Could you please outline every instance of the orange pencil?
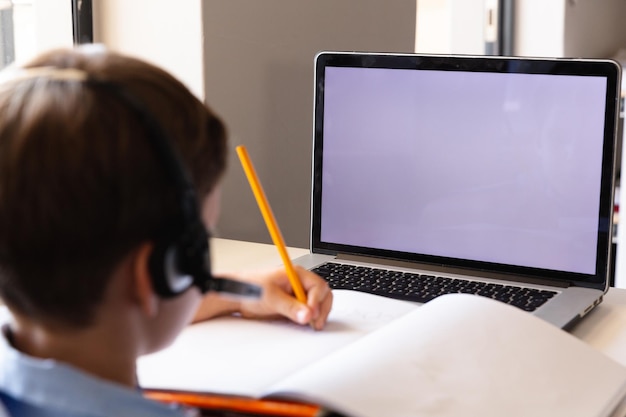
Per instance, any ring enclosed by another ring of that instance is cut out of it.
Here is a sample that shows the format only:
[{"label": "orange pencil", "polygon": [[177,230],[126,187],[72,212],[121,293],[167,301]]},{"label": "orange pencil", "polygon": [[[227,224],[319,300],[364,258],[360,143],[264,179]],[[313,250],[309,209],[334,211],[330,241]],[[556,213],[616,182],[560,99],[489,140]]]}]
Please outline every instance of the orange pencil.
[{"label": "orange pencil", "polygon": [[287,272],[288,277],[293,290],[296,297],[301,303],[306,304],[306,296],[299,278],[294,269],[289,256],[282,236],[257,175],[244,145],[236,146],[236,150],[261,212],[274,244],[277,248],[279,252]]},{"label": "orange pencil", "polygon": [[173,392],[153,390],[145,390],[143,395],[153,400],[168,403],[176,403],[207,410],[225,410],[243,413],[250,413],[254,415],[262,415],[292,417],[319,417],[324,415],[324,410],[318,405],[312,404],[273,400],[263,400],[233,396],[180,392]]}]

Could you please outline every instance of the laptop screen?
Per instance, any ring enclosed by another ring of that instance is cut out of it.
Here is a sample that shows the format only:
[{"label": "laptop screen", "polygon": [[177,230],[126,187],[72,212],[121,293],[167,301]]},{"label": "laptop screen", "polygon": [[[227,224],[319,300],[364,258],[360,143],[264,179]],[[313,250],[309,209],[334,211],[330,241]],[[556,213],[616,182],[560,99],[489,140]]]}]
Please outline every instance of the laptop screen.
[{"label": "laptop screen", "polygon": [[317,60],[316,130],[314,171],[313,246],[325,250],[534,275],[581,280],[604,280],[607,271],[611,224],[618,70],[612,62],[553,61],[478,57],[374,56],[367,54],[321,54]]}]

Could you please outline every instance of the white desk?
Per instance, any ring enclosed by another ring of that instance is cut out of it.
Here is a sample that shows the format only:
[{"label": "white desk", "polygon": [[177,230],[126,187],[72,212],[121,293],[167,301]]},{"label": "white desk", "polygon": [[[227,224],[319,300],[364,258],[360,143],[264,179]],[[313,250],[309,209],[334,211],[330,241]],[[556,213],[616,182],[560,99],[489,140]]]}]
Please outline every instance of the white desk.
[{"label": "white desk", "polygon": [[[216,238],[211,239],[211,253],[213,272],[218,274],[222,271],[234,271],[244,269],[253,269],[280,266],[282,262],[277,249],[274,245]],[[294,248],[289,247],[288,251],[291,258],[294,259],[298,257],[309,253],[308,249]]]},{"label": "white desk", "polygon": [[[591,312],[571,330],[572,334],[626,366],[626,289],[616,288],[611,288],[602,303]],[[277,250],[273,245],[214,238],[211,246],[214,271],[218,273],[222,271],[259,268],[281,265],[281,260]],[[308,253],[308,249],[294,248],[288,248],[290,256],[294,258]]]}]

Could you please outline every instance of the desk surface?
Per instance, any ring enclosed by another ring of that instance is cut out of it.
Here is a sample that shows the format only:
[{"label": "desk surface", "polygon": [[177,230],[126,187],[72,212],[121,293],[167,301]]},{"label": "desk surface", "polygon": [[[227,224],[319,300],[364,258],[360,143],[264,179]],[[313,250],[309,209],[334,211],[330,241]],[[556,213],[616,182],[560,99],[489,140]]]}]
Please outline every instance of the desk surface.
[{"label": "desk surface", "polygon": [[[626,289],[616,288],[611,288],[605,297],[604,301],[572,329],[571,333],[620,363],[626,366]],[[214,238],[212,242],[212,261],[215,272],[234,270],[260,268],[265,268],[281,265],[281,260],[277,250],[273,245]],[[291,257],[295,258],[308,253],[308,249],[296,248],[287,248]]]}]

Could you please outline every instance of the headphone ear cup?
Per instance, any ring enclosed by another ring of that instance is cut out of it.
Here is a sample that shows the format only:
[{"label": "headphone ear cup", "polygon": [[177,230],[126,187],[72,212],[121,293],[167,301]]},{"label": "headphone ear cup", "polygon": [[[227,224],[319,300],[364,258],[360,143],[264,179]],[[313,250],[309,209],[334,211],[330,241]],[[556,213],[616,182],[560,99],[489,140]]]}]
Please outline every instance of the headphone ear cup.
[{"label": "headphone ear cup", "polygon": [[160,296],[164,298],[170,298],[180,294],[188,289],[193,283],[193,278],[189,275],[182,273],[178,267],[180,252],[178,245],[172,243],[172,241],[157,241],[149,258],[149,270],[154,290]]}]

